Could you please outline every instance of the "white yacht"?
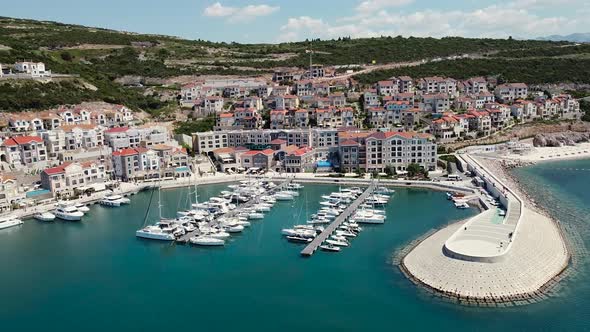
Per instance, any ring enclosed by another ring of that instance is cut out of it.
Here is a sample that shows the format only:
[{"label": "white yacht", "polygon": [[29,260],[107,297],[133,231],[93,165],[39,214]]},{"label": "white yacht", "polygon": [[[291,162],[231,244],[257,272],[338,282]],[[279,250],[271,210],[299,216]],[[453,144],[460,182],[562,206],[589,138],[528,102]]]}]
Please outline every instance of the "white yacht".
[{"label": "white yacht", "polygon": [[193,244],[203,246],[223,246],[226,242],[222,239],[212,237],[204,236],[200,236],[198,237],[191,237],[189,240],[191,244]]},{"label": "white yacht", "polygon": [[293,195],[290,194],[285,192],[279,192],[275,194],[274,193],[274,198],[279,201],[293,200],[294,199]]},{"label": "white yacht", "polygon": [[226,232],[222,231],[220,231],[216,232],[207,234],[207,238],[208,237],[225,240],[226,239],[230,237],[230,234]]},{"label": "white yacht", "polygon": [[82,203],[77,203],[74,205],[78,210],[79,211],[85,213],[90,211],[90,208],[86,205]]},{"label": "white yacht", "polygon": [[264,218],[264,214],[259,212],[251,212],[248,214],[248,218],[251,219],[262,219]]},{"label": "white yacht", "polygon": [[378,224],[383,224],[386,218],[384,215],[376,214],[370,211],[366,210],[359,210],[361,211],[357,211],[354,215],[353,218],[357,223]]},{"label": "white yacht", "polygon": [[11,227],[17,226],[23,224],[23,221],[14,217],[3,217],[1,218],[0,219],[0,229],[5,229]]},{"label": "white yacht", "polygon": [[105,196],[101,201],[100,199],[99,203],[104,206],[118,207],[124,204],[129,204],[130,200],[120,195],[109,195]]},{"label": "white yacht", "polygon": [[350,245],[347,242],[330,239],[329,239],[325,241],[325,242],[330,245],[342,247],[347,247]]},{"label": "white yacht", "polygon": [[325,250],[323,251],[334,252],[338,252],[342,249],[340,247],[330,244],[322,244],[324,245],[320,245],[320,249]]},{"label": "white yacht", "polygon": [[136,236],[142,238],[150,239],[167,241],[171,241],[175,240],[175,236],[169,230],[163,229],[157,226],[148,226],[144,228],[136,231]]},{"label": "white yacht", "polygon": [[38,213],[34,215],[34,218],[40,221],[51,221],[55,220],[56,216],[50,212],[41,212],[43,213]]},{"label": "white yacht", "polygon": [[63,204],[59,205],[58,206],[54,212],[55,216],[60,219],[70,221],[79,221],[84,215],[84,213],[80,211],[74,206],[70,205],[70,206]]}]

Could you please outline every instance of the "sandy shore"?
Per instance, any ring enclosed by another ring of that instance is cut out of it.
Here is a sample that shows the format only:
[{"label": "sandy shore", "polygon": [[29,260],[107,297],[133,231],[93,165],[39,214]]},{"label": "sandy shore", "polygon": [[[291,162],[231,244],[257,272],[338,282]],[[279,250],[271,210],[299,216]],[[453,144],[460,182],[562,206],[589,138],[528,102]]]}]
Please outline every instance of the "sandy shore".
[{"label": "sandy shore", "polygon": [[526,162],[533,162],[533,163],[545,161],[564,160],[579,159],[590,158],[590,143],[580,143],[574,146],[552,147],[533,147],[531,151],[522,155],[516,154],[499,155],[498,157],[505,159]]}]

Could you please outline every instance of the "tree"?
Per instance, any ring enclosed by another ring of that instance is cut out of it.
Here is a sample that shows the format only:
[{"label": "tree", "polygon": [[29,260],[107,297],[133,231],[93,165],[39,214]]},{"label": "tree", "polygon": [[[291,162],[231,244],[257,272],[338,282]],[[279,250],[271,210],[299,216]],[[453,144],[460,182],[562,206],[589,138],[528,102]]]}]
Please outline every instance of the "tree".
[{"label": "tree", "polygon": [[60,53],[60,57],[65,61],[70,62],[72,61],[73,57],[68,51],[64,51]]},{"label": "tree", "polygon": [[416,163],[410,163],[406,169],[407,172],[409,177],[414,177],[422,172],[421,169],[420,165]]},{"label": "tree", "polygon": [[387,165],[384,170],[385,173],[389,176],[391,176],[396,175],[396,171],[394,166],[391,165]]}]

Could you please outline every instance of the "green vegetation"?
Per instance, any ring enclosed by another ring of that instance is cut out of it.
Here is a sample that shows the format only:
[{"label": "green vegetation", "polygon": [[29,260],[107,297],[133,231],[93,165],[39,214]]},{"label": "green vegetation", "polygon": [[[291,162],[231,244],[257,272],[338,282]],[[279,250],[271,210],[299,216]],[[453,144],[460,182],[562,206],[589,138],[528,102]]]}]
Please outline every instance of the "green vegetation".
[{"label": "green vegetation", "polygon": [[580,109],[585,113],[582,117],[582,120],[588,122],[590,122],[590,101],[585,100],[581,100],[580,103]]},{"label": "green vegetation", "polygon": [[529,59],[517,60],[495,59],[466,59],[451,61],[444,61],[428,63],[420,66],[377,71],[354,76],[362,84],[372,84],[377,81],[387,79],[393,76],[407,75],[416,78],[438,75],[452,77],[458,79],[464,79],[476,76],[486,76],[490,75],[499,76],[499,81],[532,83],[556,83],[561,82],[590,83],[590,59],[579,59],[571,58],[567,59],[557,58],[550,59]]},{"label": "green vegetation", "polygon": [[69,80],[46,83],[25,80],[11,81],[0,81],[0,93],[3,97],[0,100],[0,109],[10,111],[18,111],[26,109],[45,109],[54,107],[64,104],[76,104],[85,101],[105,101],[116,104],[123,104],[136,110],[140,109],[157,110],[164,104],[153,96],[146,96],[134,90],[128,89],[118,86],[106,86],[95,91],[86,87],[81,80],[77,79]]},{"label": "green vegetation", "polygon": [[417,177],[422,177],[427,178],[428,176],[428,171],[421,167],[418,163],[412,163],[407,166],[406,171],[407,171],[408,177],[412,178]]},{"label": "green vegetation", "polygon": [[175,122],[175,131],[174,129],[175,134],[183,134],[190,135],[195,132],[204,132],[213,130],[216,122],[216,116],[213,114],[201,119],[183,122]]},{"label": "green vegetation", "polygon": [[516,50],[502,51],[497,53],[493,55],[494,57],[517,58],[542,57],[553,57],[574,55],[585,54],[590,54],[590,44],[583,44],[576,46],[550,47],[538,48],[532,48],[524,50]]}]

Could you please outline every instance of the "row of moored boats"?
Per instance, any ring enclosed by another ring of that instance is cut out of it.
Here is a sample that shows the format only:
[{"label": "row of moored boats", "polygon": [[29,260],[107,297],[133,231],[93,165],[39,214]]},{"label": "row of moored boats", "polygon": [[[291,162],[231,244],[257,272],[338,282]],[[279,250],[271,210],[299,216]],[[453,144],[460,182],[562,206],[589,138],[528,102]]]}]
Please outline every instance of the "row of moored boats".
[{"label": "row of moored boats", "polygon": [[252,221],[264,219],[265,213],[270,211],[277,201],[293,200],[300,193],[296,191],[304,186],[297,184],[289,184],[284,190],[278,191],[277,185],[272,182],[260,180],[245,180],[237,184],[228,186],[229,190],[223,191],[217,196],[211,198],[205,202],[198,202],[197,186],[194,187],[194,201],[190,205],[190,209],[178,211],[175,218],[162,218],[160,199],[158,204],[160,211],[160,220],[153,224],[136,231],[136,236],[140,238],[167,241],[186,239],[189,243],[201,246],[223,246],[232,234],[240,233],[250,226]]},{"label": "row of moored boats", "polygon": [[[320,249],[325,251],[336,252],[340,251],[342,247],[349,247],[351,239],[356,237],[363,228],[358,224],[384,224],[386,217],[383,207],[388,203],[390,196],[394,191],[384,187],[379,187],[368,197],[365,200],[347,220],[341,223],[335,231],[320,245]],[[321,207],[318,212],[312,215],[305,225],[296,225],[291,228],[283,229],[282,233],[286,238],[290,242],[307,244],[312,242],[314,238],[320,234],[325,230],[325,226],[335,221],[363,192],[362,188],[354,187],[352,188],[342,188],[337,192],[322,196]]]},{"label": "row of moored boats", "polygon": [[[85,204],[80,202],[76,203],[66,202],[58,202],[53,211],[40,212],[33,215],[33,218],[40,221],[47,222],[54,221],[56,218],[67,221],[80,221],[85,214],[90,211],[89,207]],[[99,204],[106,206],[119,206],[130,203],[129,199],[120,195],[109,194],[99,201]],[[18,218],[10,216],[0,217],[0,229],[3,229],[18,226],[23,224],[22,220]]]}]

